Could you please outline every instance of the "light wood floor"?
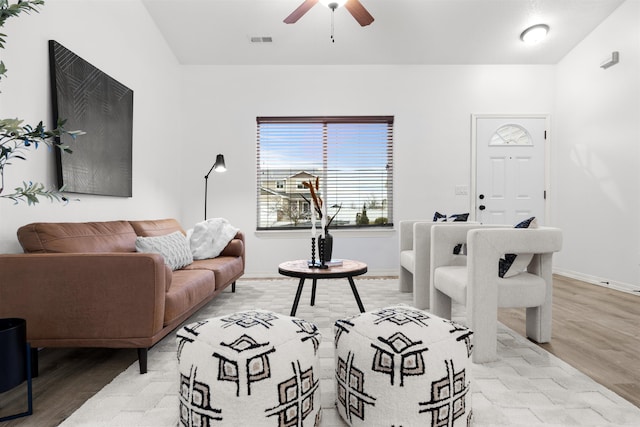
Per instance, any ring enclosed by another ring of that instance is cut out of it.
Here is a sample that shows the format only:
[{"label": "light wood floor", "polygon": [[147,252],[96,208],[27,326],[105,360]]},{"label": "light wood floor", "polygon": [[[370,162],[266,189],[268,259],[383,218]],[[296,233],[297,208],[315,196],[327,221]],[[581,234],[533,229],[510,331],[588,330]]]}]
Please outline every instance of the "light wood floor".
[{"label": "light wood floor", "polygon": [[[551,343],[541,346],[629,401],[640,407],[640,367],[639,363],[640,345],[640,297],[562,277],[556,276],[554,282],[553,338]],[[34,406],[34,415],[2,423],[2,427],[26,426],[55,427],[136,360],[136,350],[90,349],[45,349],[40,352],[40,376],[33,380]],[[25,410],[24,396],[26,391],[26,384],[0,395],[0,417]],[[502,309],[498,317],[501,322],[520,333],[524,334],[524,309]]]},{"label": "light wood floor", "polygon": [[[614,290],[586,283],[560,276],[554,276],[553,334],[551,342],[540,346],[640,408],[640,296]],[[499,320],[512,329],[524,335],[524,309],[500,309]]]}]

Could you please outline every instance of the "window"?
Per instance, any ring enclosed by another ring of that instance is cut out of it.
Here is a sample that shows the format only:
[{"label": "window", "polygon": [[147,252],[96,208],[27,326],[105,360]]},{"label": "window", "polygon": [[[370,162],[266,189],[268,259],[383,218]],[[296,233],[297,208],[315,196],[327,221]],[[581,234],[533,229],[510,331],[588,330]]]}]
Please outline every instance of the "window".
[{"label": "window", "polygon": [[368,116],[364,117],[257,117],[257,230],[309,228],[311,217],[309,204],[310,192],[302,183],[319,179],[321,196],[325,203],[328,217],[335,215],[331,228],[392,226],[393,217],[393,116]]},{"label": "window", "polygon": [[493,134],[489,143],[490,146],[501,146],[505,145],[518,146],[533,146],[533,141],[528,131],[520,125],[514,124],[508,124],[502,126]]}]

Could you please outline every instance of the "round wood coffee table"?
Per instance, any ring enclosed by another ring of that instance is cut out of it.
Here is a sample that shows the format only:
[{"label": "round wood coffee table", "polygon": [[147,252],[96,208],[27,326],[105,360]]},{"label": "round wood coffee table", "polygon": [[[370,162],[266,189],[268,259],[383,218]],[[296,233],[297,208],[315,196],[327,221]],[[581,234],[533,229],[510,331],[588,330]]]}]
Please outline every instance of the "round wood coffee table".
[{"label": "round wood coffee table", "polygon": [[278,270],[281,275],[298,278],[300,279],[290,315],[294,316],[296,312],[304,284],[305,279],[312,279],[311,307],[315,304],[316,283],[318,279],[332,279],[347,278],[361,313],[365,310],[352,277],[361,275],[367,273],[367,265],[362,262],[351,260],[343,260],[342,266],[334,266],[324,269],[309,267],[307,260],[296,260],[281,263]]}]

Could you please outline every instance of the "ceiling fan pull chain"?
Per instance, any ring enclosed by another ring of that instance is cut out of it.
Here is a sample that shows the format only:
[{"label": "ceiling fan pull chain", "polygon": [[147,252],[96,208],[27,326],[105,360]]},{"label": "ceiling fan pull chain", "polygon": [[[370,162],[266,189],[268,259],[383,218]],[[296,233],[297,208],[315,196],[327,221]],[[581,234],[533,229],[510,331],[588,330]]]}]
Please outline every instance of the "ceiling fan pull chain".
[{"label": "ceiling fan pull chain", "polygon": [[331,15],[331,42],[334,43],[335,43],[334,32],[334,18],[335,8],[332,8]]}]

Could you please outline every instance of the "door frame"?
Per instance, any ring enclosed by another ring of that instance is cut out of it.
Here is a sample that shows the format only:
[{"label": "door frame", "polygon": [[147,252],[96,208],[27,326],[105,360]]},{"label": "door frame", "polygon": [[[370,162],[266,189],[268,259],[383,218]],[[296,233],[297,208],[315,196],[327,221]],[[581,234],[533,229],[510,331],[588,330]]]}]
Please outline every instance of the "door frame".
[{"label": "door frame", "polygon": [[551,200],[550,171],[551,155],[550,145],[551,139],[551,115],[547,113],[533,114],[477,114],[473,113],[471,116],[471,171],[470,194],[470,219],[476,222],[477,212],[477,148],[476,144],[477,132],[477,119],[490,118],[521,119],[535,118],[536,119],[544,119],[546,132],[544,143],[544,189],[546,197],[544,199],[545,225],[550,224]]}]

